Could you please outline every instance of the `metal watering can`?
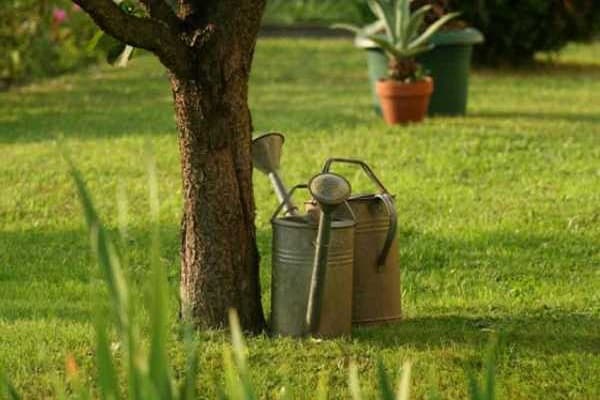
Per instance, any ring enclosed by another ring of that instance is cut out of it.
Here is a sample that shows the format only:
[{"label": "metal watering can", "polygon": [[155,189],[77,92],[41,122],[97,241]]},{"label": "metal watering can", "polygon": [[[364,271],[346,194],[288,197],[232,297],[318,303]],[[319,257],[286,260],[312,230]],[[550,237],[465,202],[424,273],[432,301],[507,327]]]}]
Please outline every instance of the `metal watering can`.
[{"label": "metal watering can", "polygon": [[354,251],[353,318],[353,323],[360,325],[372,325],[396,321],[401,319],[401,293],[400,270],[398,266],[398,249],[396,233],[397,227],[397,215],[394,203],[393,197],[365,162],[353,159],[337,158],[329,158],[324,165],[323,172],[329,172],[333,163],[343,163],[355,165],[360,167],[377,188],[377,193],[354,195],[348,199],[348,203],[352,210],[356,220]]},{"label": "metal watering can", "polygon": [[[308,335],[331,337],[351,334],[354,240],[354,218],[346,201],[352,189],[346,179],[336,174],[322,173],[313,177],[308,184],[296,185],[288,192],[278,172],[282,146],[284,141],[283,135],[269,132],[254,139],[252,145],[254,166],[269,177],[280,204],[271,217],[273,235],[272,246],[272,308],[271,327],[274,334],[298,337]],[[301,215],[292,201],[292,196],[297,189],[307,189],[323,211],[320,215],[318,223],[310,215]],[[341,203],[345,203],[350,216],[334,217],[333,214]]]},{"label": "metal watering can", "polygon": [[[330,196],[334,201],[329,203],[325,195],[319,198],[321,207],[325,207],[318,224],[309,215],[299,215],[279,216],[286,203],[282,201],[271,218],[273,234],[272,249],[272,281],[271,288],[272,304],[271,327],[274,334],[298,337],[310,334],[322,337],[336,337],[350,334],[352,321],[352,302],[354,239],[354,231],[355,223],[353,219],[339,219],[333,216],[336,206],[348,196],[338,193]],[[314,177],[308,185],[304,184],[294,186],[287,197],[289,199],[297,189],[311,189],[313,196],[318,195],[313,188],[323,174]]]},{"label": "metal watering can", "polygon": [[[367,164],[359,160],[332,158],[325,163],[322,173],[312,178],[308,185],[297,185],[288,193],[278,173],[283,136],[276,132],[257,137],[253,142],[253,158],[255,167],[269,176],[280,203],[271,219],[273,232],[272,253],[272,329],[275,334],[294,336],[314,335],[328,337],[350,334],[352,324],[375,324],[401,319],[400,272],[397,266],[398,252],[395,235],[397,219],[392,197]],[[334,161],[359,165],[378,188],[378,193],[353,196],[344,201],[350,194],[350,186],[344,178],[329,172]],[[301,188],[310,190],[313,199],[307,203],[308,215],[301,215],[291,199],[294,192]],[[346,208],[336,207],[344,202]]]}]

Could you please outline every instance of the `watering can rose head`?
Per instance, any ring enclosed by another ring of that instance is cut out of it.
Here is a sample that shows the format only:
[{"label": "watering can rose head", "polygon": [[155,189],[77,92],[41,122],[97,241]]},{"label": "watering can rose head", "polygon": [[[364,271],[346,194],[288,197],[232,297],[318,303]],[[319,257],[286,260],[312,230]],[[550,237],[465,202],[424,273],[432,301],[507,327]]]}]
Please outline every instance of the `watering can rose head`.
[{"label": "watering can rose head", "polygon": [[411,13],[411,0],[368,0],[367,2],[372,12],[377,18],[376,22],[362,28],[345,24],[337,24],[332,27],[349,30],[361,37],[372,41],[384,51],[389,59],[389,79],[400,81],[417,81],[424,77],[422,69],[415,59],[418,54],[431,50],[434,46],[429,41],[433,34],[449,21],[459,15],[459,13],[448,13],[424,29],[425,17],[432,7],[431,5],[424,5]]}]

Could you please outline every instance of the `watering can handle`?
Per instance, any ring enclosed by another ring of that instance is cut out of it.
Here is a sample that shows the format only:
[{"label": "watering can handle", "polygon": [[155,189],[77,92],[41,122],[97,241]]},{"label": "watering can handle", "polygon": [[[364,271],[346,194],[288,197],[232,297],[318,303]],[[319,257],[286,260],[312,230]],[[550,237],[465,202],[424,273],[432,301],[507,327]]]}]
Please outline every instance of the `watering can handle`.
[{"label": "watering can handle", "polygon": [[381,193],[389,193],[383,184],[376,176],[369,166],[363,161],[354,159],[340,158],[329,158],[325,163],[322,172],[329,172],[331,168],[331,164],[334,162],[338,162],[358,165],[362,167],[367,176],[373,181]]},{"label": "watering can handle", "polygon": [[393,203],[392,197],[382,183],[376,176],[370,167],[363,161],[354,159],[340,158],[330,158],[324,163],[323,172],[329,172],[330,169],[333,162],[337,162],[357,165],[361,166],[365,173],[378,188],[380,193],[375,196],[383,202],[389,217],[389,222],[390,224],[383,247],[377,261],[379,270],[383,269],[388,254],[396,234],[397,226],[397,213]]},{"label": "watering can handle", "polygon": [[392,197],[387,193],[383,193],[375,196],[380,199],[381,199],[387,209],[390,221],[390,227],[388,230],[385,241],[380,254],[378,258],[378,270],[381,271],[385,265],[388,254],[393,242],[396,235],[397,225],[397,214],[394,206]]},{"label": "watering can handle", "polygon": [[303,189],[308,189],[308,185],[306,184],[298,184],[294,186],[293,186],[290,191],[286,194],[284,198],[277,208],[273,214],[271,218],[271,222],[273,222],[279,214],[284,207],[286,203],[290,200],[295,190],[302,188]]},{"label": "watering can handle", "polygon": [[[308,184],[299,184],[292,187],[288,194],[286,195],[273,214],[271,218],[271,223],[278,216],[281,211],[288,200],[290,200],[295,190],[300,189],[308,189]],[[348,201],[344,201],[344,205],[350,217],[350,219],[356,223],[357,220],[355,215],[348,203]]]}]

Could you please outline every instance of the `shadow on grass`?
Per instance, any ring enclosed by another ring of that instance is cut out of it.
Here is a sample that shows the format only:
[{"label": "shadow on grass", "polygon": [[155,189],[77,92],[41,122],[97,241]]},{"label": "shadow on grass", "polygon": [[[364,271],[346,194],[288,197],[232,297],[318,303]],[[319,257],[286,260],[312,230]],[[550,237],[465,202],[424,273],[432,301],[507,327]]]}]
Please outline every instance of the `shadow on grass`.
[{"label": "shadow on grass", "polygon": [[556,62],[550,61],[539,61],[516,67],[507,66],[499,68],[492,68],[484,66],[475,67],[477,71],[487,74],[500,75],[525,76],[537,77],[541,75],[562,78],[577,78],[582,76],[593,77],[600,76],[600,64],[596,63],[581,63],[565,61]]},{"label": "shadow on grass", "polygon": [[[53,319],[83,322],[91,321],[94,300],[101,291],[99,272],[90,258],[86,232],[82,230],[42,232],[35,230],[19,232],[0,232],[0,247],[4,249],[0,257],[0,293],[11,293],[11,297],[0,303],[0,319],[7,321],[42,319]],[[557,309],[531,310],[531,315],[512,315],[475,318],[457,315],[428,316],[408,319],[397,324],[378,327],[355,329],[353,336],[356,340],[381,348],[400,346],[413,346],[420,349],[442,348],[456,344],[482,344],[487,342],[490,331],[503,332],[506,342],[543,353],[580,352],[600,354],[600,319],[590,315],[565,313]],[[517,279],[524,273],[532,274],[537,267],[532,260],[550,254],[556,267],[554,273],[551,268],[540,275],[540,279],[560,279],[566,262],[585,263],[595,246],[592,240],[569,234],[541,236],[503,232],[481,233],[470,240],[448,239],[420,233],[415,230],[400,231],[401,266],[411,271],[453,268],[478,271],[482,275],[503,270],[509,277],[518,272]],[[128,254],[128,273],[136,290],[144,287],[149,266],[147,251],[150,241],[149,229],[135,228],[130,231],[125,253]],[[161,225],[161,260],[167,268],[172,297],[177,298],[179,275],[179,228],[175,225]],[[258,245],[263,255],[261,273],[263,293],[268,298],[270,277],[270,229],[259,229],[257,233]],[[454,257],[460,258],[461,262],[452,263]],[[93,287],[86,288],[90,281],[94,282]],[[41,297],[39,291],[47,287]]]},{"label": "shadow on grass", "polygon": [[[587,266],[596,255],[599,242],[590,237],[566,231],[546,234],[518,233],[506,231],[479,232],[469,238],[459,237],[443,237],[406,228],[399,231],[400,259],[401,267],[414,271],[442,270],[448,267],[471,270],[478,268],[492,272],[494,275],[503,274],[507,276],[534,272],[547,278],[552,274],[557,279],[569,273],[564,266]],[[540,264],[545,266],[544,270],[540,270]]]},{"label": "shadow on grass", "polygon": [[4,105],[0,114],[0,143],[34,142],[54,139],[58,137],[86,139],[119,137],[132,134],[153,135],[175,134],[176,130],[170,93],[166,79],[161,73],[146,77],[122,73],[96,80],[91,78],[92,72],[88,75],[66,76],[58,83],[50,82],[39,87],[30,87],[0,95],[0,102]]},{"label": "shadow on grass", "polygon": [[354,330],[353,337],[359,341],[369,343],[378,348],[391,348],[401,346],[412,346],[418,349],[442,348],[457,344],[483,345],[488,341],[491,332],[498,332],[506,345],[529,349],[539,353],[583,353],[600,354],[600,319],[585,315],[561,313],[525,316],[519,315],[496,318],[471,318],[459,316],[445,316],[408,319],[397,323],[379,327],[359,328]]},{"label": "shadow on grass", "polygon": [[537,112],[519,111],[507,111],[486,110],[482,111],[474,111],[470,113],[470,116],[476,118],[486,118],[508,120],[530,119],[544,121],[564,121],[576,123],[588,123],[593,124],[600,123],[600,113],[565,113],[567,112],[550,113],[542,111]]}]

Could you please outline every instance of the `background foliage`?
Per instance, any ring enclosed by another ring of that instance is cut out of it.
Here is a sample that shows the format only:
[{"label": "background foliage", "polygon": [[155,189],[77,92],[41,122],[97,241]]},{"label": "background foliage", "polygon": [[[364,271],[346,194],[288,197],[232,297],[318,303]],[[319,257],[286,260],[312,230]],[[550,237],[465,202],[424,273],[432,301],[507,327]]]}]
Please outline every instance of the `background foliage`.
[{"label": "background foliage", "polygon": [[13,83],[38,77],[55,75],[69,71],[96,60],[99,50],[87,51],[88,43],[97,30],[89,17],[70,1],[66,0],[3,0],[0,10],[0,89]]},{"label": "background foliage", "polygon": [[503,63],[520,64],[531,61],[536,52],[559,50],[570,41],[589,40],[600,27],[600,9],[594,0],[481,0],[477,1],[467,0],[450,0],[451,8],[462,11],[465,19],[484,33],[486,37],[486,44],[476,48],[475,56],[477,61],[489,64]]},{"label": "background foliage", "polygon": [[[536,52],[559,50],[570,41],[579,41],[591,38],[600,31],[600,8],[594,0],[431,0],[430,2],[451,10],[463,12],[462,17],[466,22],[482,31],[486,37],[486,44],[475,47],[475,61],[487,64],[522,64],[532,61]],[[270,0],[267,7],[265,23],[315,23],[346,22],[364,24],[374,19],[364,0],[347,0],[342,2],[334,0]]]}]

